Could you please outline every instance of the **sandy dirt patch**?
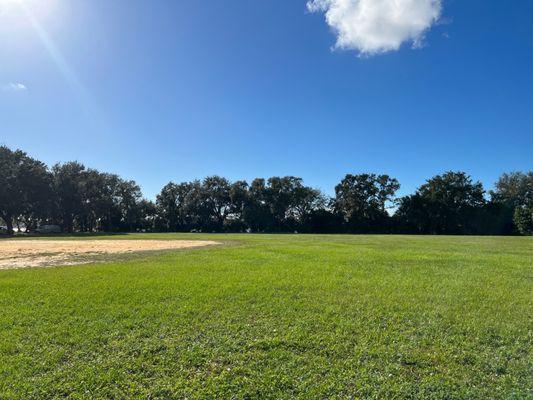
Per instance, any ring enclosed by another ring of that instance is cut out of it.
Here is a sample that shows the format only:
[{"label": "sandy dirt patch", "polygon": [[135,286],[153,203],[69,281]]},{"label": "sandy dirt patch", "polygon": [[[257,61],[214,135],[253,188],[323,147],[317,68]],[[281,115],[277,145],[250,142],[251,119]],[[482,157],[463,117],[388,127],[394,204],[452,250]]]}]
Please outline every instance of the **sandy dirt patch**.
[{"label": "sandy dirt patch", "polygon": [[129,254],[138,252],[149,251],[181,249],[214,245],[220,243],[212,241],[172,240],[0,240],[0,270],[5,269],[36,267],[49,267],[53,266],[81,264],[93,262],[92,257],[98,260],[101,256],[119,254]]}]

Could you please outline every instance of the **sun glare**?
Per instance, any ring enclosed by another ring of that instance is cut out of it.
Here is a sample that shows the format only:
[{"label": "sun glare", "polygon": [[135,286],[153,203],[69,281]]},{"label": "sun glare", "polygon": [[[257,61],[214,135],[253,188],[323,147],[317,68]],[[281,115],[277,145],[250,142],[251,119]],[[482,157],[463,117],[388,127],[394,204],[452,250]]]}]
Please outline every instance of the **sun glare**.
[{"label": "sun glare", "polygon": [[20,7],[24,2],[24,4],[28,3],[28,0],[0,0],[0,13],[4,13],[13,9],[16,9],[16,7]]},{"label": "sun glare", "polygon": [[26,12],[30,10],[35,17],[39,18],[43,18],[50,14],[55,8],[57,4],[57,0],[0,0],[0,17],[14,23],[19,19],[23,19]]}]

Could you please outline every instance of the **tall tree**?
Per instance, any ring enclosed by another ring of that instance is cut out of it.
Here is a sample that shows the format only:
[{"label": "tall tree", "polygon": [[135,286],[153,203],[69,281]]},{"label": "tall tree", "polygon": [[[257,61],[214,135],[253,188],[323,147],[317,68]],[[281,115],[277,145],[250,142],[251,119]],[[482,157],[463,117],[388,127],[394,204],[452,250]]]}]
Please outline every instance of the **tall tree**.
[{"label": "tall tree", "polygon": [[244,224],[250,229],[255,232],[262,232],[271,230],[274,224],[274,219],[271,212],[269,195],[265,179],[261,178],[256,178],[251,183],[248,190],[248,200],[246,206],[243,211],[243,216]]},{"label": "tall tree", "polygon": [[397,211],[397,216],[406,225],[413,227],[420,233],[443,234],[454,234],[477,233],[477,217],[485,204],[484,191],[481,182],[473,182],[470,176],[463,172],[448,172],[433,177],[420,187],[414,195],[405,197],[400,201],[400,205]]},{"label": "tall tree", "polygon": [[140,187],[132,180],[127,181],[120,179],[116,189],[115,197],[120,214],[120,224],[121,230],[132,231],[141,227],[143,218],[142,212],[150,212],[149,208],[149,204],[143,201]]},{"label": "tall tree", "polygon": [[13,227],[14,219],[23,219],[27,224],[40,218],[44,218],[49,214],[50,184],[50,177],[45,164],[30,157],[25,153],[19,150],[14,151],[5,146],[0,146],[0,217],[5,221],[9,235],[13,233]]},{"label": "tall tree", "polygon": [[200,188],[199,199],[202,206],[202,210],[205,210],[206,221],[204,219],[204,224],[209,228],[216,230],[222,230],[228,216],[232,212],[231,191],[231,184],[227,179],[217,176],[212,176],[204,179]]},{"label": "tall tree", "polygon": [[268,184],[266,190],[266,194],[271,213],[276,230],[284,230],[288,228],[287,223],[289,222],[293,225],[294,214],[296,210],[295,208],[297,201],[297,192],[302,190],[303,186],[302,179],[294,176],[287,176],[283,177],[272,177],[268,179]]},{"label": "tall tree", "polygon": [[187,205],[190,194],[194,186],[198,184],[196,182],[175,184],[177,183],[170,182],[162,188],[161,192],[157,196],[156,203],[158,218],[157,224],[164,230],[169,231],[177,231],[187,229],[190,218]]},{"label": "tall tree", "polygon": [[54,165],[52,169],[55,195],[60,222],[63,229],[68,232],[73,232],[76,220],[85,213],[84,203],[84,190],[87,186],[85,180],[86,169],[84,165],[77,162],[66,162],[68,163]]},{"label": "tall tree", "polygon": [[20,166],[18,179],[23,189],[23,197],[20,198],[23,208],[23,212],[19,217],[19,222],[22,222],[26,227],[31,229],[36,227],[42,221],[50,220],[53,215],[53,200],[52,175],[45,164],[30,157],[26,157],[24,162]]},{"label": "tall tree", "polygon": [[151,231],[156,228],[157,212],[157,207],[155,203],[149,200],[143,199],[138,203],[139,215],[140,219],[138,224],[138,228],[143,231]]},{"label": "tall tree", "polygon": [[515,209],[514,216],[514,222],[519,233],[523,235],[533,235],[533,205],[528,206],[524,206],[520,207],[520,206]]},{"label": "tall tree", "polygon": [[526,172],[528,173],[518,172],[504,173],[498,180],[495,185],[495,189],[491,193],[491,197],[494,201],[508,204],[514,207],[525,206],[533,203],[533,171]]},{"label": "tall tree", "polygon": [[505,173],[497,180],[494,190],[490,191],[491,197],[491,209],[497,211],[493,213],[492,218],[500,221],[503,228],[500,233],[507,234],[517,232],[524,232],[524,221],[528,214],[528,210],[533,208],[533,171],[527,172],[517,172]]},{"label": "tall tree", "polygon": [[325,195],[320,190],[302,185],[298,185],[293,192],[290,210],[289,211],[292,217],[300,224],[313,213],[319,210],[325,210],[328,201]]},{"label": "tall tree", "polygon": [[365,174],[354,175],[348,174],[335,188],[335,197],[332,203],[333,208],[338,214],[342,215],[350,230],[356,232],[374,232],[383,230],[388,219],[387,207],[387,203],[392,202],[396,192],[400,187],[399,181],[387,175]]},{"label": "tall tree", "polygon": [[247,182],[243,180],[237,181],[231,184],[230,189],[230,197],[231,209],[226,221],[226,230],[243,232],[247,227],[245,223],[245,211],[250,203],[249,186]]}]

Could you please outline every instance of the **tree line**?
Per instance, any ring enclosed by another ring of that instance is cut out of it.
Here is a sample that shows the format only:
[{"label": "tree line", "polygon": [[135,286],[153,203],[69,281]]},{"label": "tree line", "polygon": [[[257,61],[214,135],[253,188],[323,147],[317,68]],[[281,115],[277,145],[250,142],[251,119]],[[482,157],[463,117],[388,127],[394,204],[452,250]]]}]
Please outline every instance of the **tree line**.
[{"label": "tree line", "polygon": [[533,171],[506,173],[501,176],[492,190],[487,192],[481,183],[473,180],[466,172],[447,172],[430,178],[411,195],[396,197],[401,184],[394,177],[369,173],[346,175],[335,187],[335,194],[330,198],[317,189],[305,185],[301,178],[290,176],[232,182],[220,176],[180,183],[171,182],[164,186],[154,202],[143,198],[140,187],[133,181],[89,168],[78,162],[67,162],[50,167],[20,151],[0,145],[0,217],[10,234],[17,227],[24,226],[30,231],[43,224],[59,225],[64,232],[123,232],[146,231],[175,232],[181,231],[216,232],[288,232],[317,233],[379,233],[503,235],[518,234],[531,234],[533,230]]}]

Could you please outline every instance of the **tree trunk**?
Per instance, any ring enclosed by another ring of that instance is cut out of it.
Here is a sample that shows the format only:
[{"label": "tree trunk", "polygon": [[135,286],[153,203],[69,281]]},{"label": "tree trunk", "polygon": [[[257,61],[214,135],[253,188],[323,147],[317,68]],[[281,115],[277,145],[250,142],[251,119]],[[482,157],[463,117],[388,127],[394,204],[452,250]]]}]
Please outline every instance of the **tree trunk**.
[{"label": "tree trunk", "polygon": [[3,218],[6,224],[7,229],[7,233],[10,235],[12,235],[14,234],[13,225],[13,220],[11,216],[9,215],[5,215]]},{"label": "tree trunk", "polygon": [[68,233],[72,233],[73,231],[73,218],[69,215],[67,215],[63,217],[63,220],[64,228],[67,232]]}]

